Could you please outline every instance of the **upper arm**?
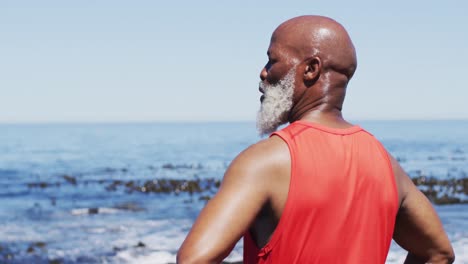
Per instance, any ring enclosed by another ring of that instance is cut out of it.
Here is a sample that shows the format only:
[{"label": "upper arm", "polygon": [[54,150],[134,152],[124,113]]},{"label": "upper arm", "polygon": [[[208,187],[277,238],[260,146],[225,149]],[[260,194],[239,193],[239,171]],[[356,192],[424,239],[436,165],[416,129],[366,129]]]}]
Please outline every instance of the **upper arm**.
[{"label": "upper arm", "polygon": [[439,218],[430,202],[414,184],[395,159],[391,158],[393,168],[399,193],[400,201],[400,207],[397,216],[393,238],[398,244],[409,252],[422,260],[435,262],[439,259],[448,259],[453,258],[453,250]]},{"label": "upper arm", "polygon": [[226,257],[244,233],[249,227],[269,197],[268,178],[268,174],[273,173],[274,167],[274,161],[268,153],[271,153],[268,144],[261,143],[251,147],[239,155],[231,164],[226,172],[219,190],[217,194],[209,201],[198,217],[186,239],[179,250],[178,257],[178,261],[195,259],[202,260],[202,263],[215,263],[219,262]]}]

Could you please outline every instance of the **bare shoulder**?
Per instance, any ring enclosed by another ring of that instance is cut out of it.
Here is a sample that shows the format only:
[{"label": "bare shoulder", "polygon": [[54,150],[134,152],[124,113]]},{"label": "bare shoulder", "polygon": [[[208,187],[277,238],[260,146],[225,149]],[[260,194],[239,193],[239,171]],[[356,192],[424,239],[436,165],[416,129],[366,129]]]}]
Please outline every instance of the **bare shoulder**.
[{"label": "bare shoulder", "polygon": [[233,161],[229,169],[236,168],[240,167],[247,170],[264,171],[269,171],[279,168],[277,167],[289,162],[290,158],[289,150],[287,145],[279,136],[273,136],[269,138],[262,140],[257,143],[252,145],[239,154]]},{"label": "bare shoulder", "polygon": [[[259,183],[263,184],[269,181],[279,173],[289,166],[290,162],[290,156],[287,144],[278,136],[273,136],[269,138],[262,140],[257,143],[252,145],[239,154],[232,162],[226,172],[223,181],[223,185],[227,182],[236,181],[240,180],[246,182],[251,182],[255,184]],[[238,178],[242,176],[242,180]],[[236,180],[231,178],[236,177]]]}]

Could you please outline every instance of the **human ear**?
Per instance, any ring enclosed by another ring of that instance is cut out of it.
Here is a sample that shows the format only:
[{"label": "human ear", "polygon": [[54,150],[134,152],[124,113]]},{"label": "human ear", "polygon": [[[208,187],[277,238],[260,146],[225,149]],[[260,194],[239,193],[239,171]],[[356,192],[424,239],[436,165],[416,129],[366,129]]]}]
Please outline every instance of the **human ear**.
[{"label": "human ear", "polygon": [[313,57],[306,60],[306,65],[303,78],[306,83],[308,83],[316,81],[320,75],[320,74],[322,67],[322,63],[320,58],[318,57]]}]

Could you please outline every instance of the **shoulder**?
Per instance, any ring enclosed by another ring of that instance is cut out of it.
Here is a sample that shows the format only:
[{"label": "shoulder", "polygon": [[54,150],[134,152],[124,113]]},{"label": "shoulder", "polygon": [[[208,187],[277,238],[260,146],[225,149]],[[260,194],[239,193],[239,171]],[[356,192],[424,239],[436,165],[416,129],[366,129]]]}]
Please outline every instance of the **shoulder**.
[{"label": "shoulder", "polygon": [[239,154],[234,161],[239,162],[247,163],[248,164],[252,162],[257,163],[271,163],[271,162],[279,159],[281,160],[285,154],[289,154],[288,146],[284,140],[274,134],[272,137],[262,140],[250,146]]},{"label": "shoulder", "polygon": [[257,143],[250,146],[239,154],[234,160],[231,165],[241,165],[251,169],[267,169],[264,167],[274,167],[289,159],[289,150],[286,142],[277,136],[273,136],[269,138],[262,140]]},{"label": "shoulder", "polygon": [[290,165],[290,156],[287,144],[279,136],[273,136],[269,138],[262,140],[257,143],[250,146],[239,154],[232,162],[227,170],[223,180],[223,182],[230,181],[241,181],[245,183],[259,184],[259,183],[264,185]]}]

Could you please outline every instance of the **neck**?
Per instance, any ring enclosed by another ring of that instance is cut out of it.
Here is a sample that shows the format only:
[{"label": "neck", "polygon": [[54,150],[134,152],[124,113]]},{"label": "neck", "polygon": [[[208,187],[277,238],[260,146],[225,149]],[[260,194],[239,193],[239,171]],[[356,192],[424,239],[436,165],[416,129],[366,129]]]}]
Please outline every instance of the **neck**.
[{"label": "neck", "polygon": [[291,110],[289,117],[289,122],[291,123],[298,120],[301,120],[318,123],[328,126],[340,128],[341,127],[348,127],[352,125],[343,118],[341,111],[345,95],[346,87],[346,82],[339,81],[331,82],[327,80],[325,81],[317,81],[314,85],[305,88],[303,93],[296,102]]}]

